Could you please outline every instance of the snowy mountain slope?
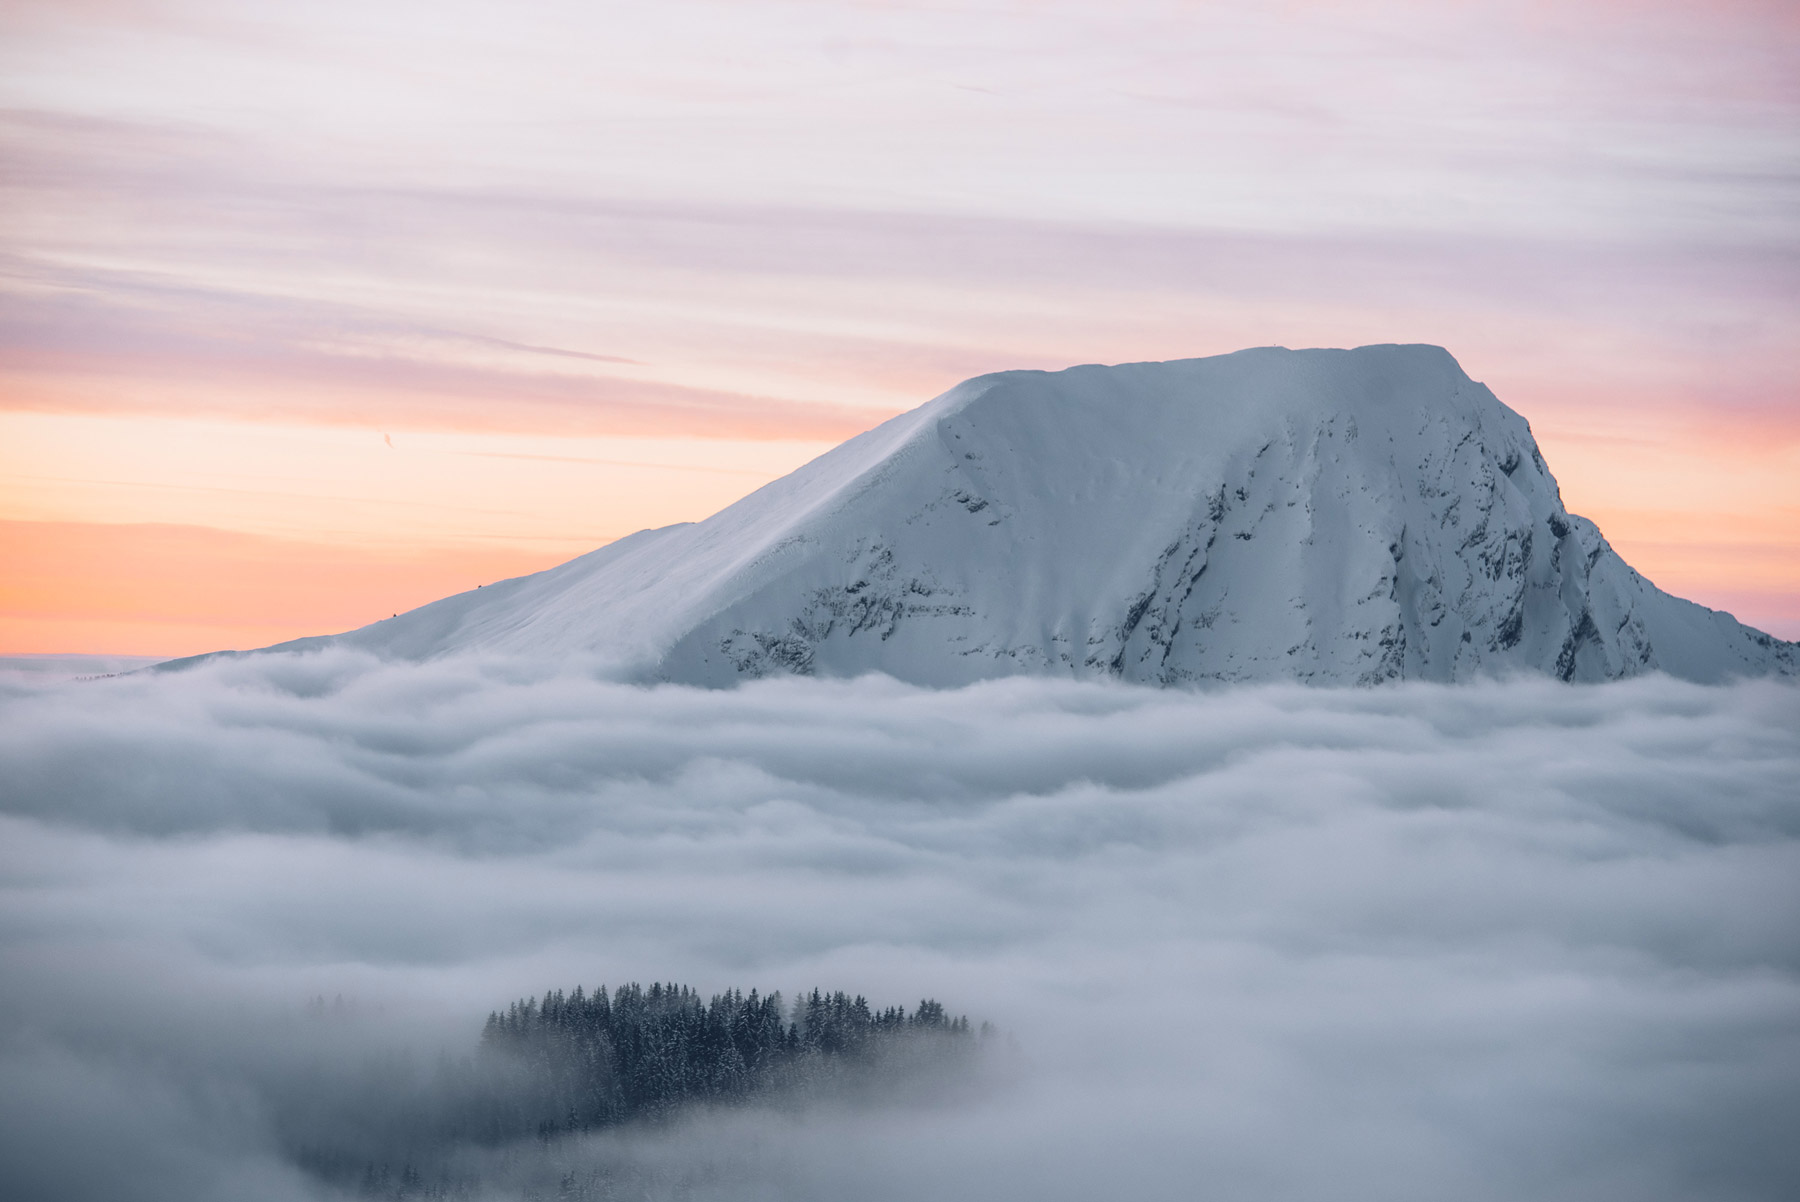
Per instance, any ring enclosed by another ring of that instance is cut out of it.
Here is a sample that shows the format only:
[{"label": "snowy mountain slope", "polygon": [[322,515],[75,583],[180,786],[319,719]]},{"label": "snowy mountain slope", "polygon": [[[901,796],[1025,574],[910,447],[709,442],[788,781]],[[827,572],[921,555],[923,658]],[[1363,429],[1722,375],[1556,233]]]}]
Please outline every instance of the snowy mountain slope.
[{"label": "snowy mountain slope", "polygon": [[1208,359],[983,375],[847,443],[702,522],[642,532],[557,568],[456,596],[327,641],[412,659],[465,650],[600,654],[629,678],[715,685],[772,673],[886,673],[917,683],[946,686],[1009,673],[1046,673],[1163,683],[1284,678],[1348,684],[1401,679],[1456,680],[1522,670],[1586,682],[1658,670],[1698,681],[1800,669],[1800,649],[1656,589],[1617,557],[1591,522],[1568,514],[1526,423],[1435,346],[1376,346],[1350,350],[1254,349]]}]

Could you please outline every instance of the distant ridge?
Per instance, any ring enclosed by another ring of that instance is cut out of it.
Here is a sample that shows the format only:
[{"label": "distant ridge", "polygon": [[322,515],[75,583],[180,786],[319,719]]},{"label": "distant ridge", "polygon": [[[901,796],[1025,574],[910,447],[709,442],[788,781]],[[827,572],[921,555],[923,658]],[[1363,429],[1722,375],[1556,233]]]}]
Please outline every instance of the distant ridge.
[{"label": "distant ridge", "polygon": [[1659,671],[1702,682],[1800,669],[1800,648],[1657,589],[1616,555],[1593,523],[1569,514],[1527,424],[1438,347],[1385,345],[1346,350],[1255,349],[1203,359],[983,375],[846,443],[702,522],[640,532],[554,569],[457,595],[344,635],[286,643],[270,650],[339,645],[415,661],[463,651],[598,655],[624,679],[718,685],[773,674],[853,675],[872,671],[935,687],[1022,673],[1164,684],[1285,679],[1346,685],[1405,680],[1459,681],[1518,672],[1591,682]]}]

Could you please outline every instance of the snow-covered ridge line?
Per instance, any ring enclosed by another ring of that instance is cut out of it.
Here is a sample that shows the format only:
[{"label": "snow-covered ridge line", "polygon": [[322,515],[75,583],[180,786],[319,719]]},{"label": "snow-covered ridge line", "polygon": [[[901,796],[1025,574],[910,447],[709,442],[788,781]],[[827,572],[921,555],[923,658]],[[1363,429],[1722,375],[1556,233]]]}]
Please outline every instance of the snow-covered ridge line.
[{"label": "snow-covered ridge line", "polygon": [[1400,679],[1453,681],[1522,671],[1590,682],[1659,670],[1697,681],[1800,670],[1800,648],[1657,589],[1617,557],[1593,523],[1569,514],[1527,424],[1438,347],[1386,345],[1346,350],[1255,349],[1205,359],[985,375],[850,441],[702,522],[641,532],[552,570],[461,594],[344,635],[280,645],[289,650],[331,642],[414,660],[473,650],[535,654],[598,653],[625,679],[716,685],[776,673],[851,675],[874,671],[933,686],[1019,673],[1118,678],[1155,684],[1272,679],[1368,684]]}]

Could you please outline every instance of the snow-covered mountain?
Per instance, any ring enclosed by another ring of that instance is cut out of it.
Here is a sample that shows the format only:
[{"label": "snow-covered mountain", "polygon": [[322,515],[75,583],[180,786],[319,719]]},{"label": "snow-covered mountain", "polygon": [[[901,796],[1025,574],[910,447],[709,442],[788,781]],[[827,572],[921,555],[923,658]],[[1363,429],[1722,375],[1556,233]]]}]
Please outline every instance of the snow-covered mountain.
[{"label": "snow-covered mountain", "polygon": [[1656,589],[1615,554],[1593,524],[1568,513],[1526,422],[1434,346],[1388,346],[1343,350],[1255,349],[1206,359],[983,375],[847,443],[702,522],[641,532],[551,570],[455,596],[347,634],[283,647],[335,643],[413,659],[473,649],[538,654],[597,653],[628,678],[716,685],[774,673],[846,675],[875,671],[934,686],[1021,672],[1144,682],[1286,679],[1350,684],[1406,679],[1450,681],[1519,670],[1588,682],[1659,670],[1699,681],[1800,669],[1800,648]]}]

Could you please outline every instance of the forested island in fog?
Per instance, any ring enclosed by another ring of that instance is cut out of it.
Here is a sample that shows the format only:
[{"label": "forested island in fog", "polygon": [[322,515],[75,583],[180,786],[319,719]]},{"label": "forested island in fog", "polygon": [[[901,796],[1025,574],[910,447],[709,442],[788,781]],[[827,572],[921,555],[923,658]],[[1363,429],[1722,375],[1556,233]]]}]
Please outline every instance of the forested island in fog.
[{"label": "forested island in fog", "polygon": [[[603,1149],[583,1149],[578,1137],[636,1124],[647,1128],[674,1121],[689,1111],[763,1105],[792,1112],[827,1099],[837,1104],[928,1103],[968,1077],[977,1055],[995,1030],[951,1014],[936,1000],[875,1010],[863,996],[815,989],[789,1004],[780,993],[730,990],[707,997],[687,985],[629,983],[612,990],[554,990],[489,1013],[473,1056],[442,1057],[430,1073],[416,1073],[408,1063],[374,1061],[333,1107],[319,1090],[291,1127],[298,1132],[314,1121],[336,1130],[315,1132],[294,1150],[295,1159],[324,1182],[365,1197],[477,1198],[499,1189],[508,1196],[612,1198],[622,1188],[644,1189],[646,1169]],[[322,1000],[309,1009],[323,1018]]]}]

